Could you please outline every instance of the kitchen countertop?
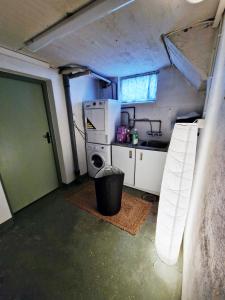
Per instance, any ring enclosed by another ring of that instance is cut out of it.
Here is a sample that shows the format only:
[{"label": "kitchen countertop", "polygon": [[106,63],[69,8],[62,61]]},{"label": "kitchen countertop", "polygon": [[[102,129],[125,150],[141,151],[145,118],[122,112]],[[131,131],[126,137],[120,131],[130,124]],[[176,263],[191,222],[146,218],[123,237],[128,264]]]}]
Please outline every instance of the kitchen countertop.
[{"label": "kitchen countertop", "polygon": [[113,142],[112,145],[124,147],[134,148],[135,149],[139,149],[155,151],[166,152],[168,151],[169,143],[168,141],[168,146],[165,148],[152,147],[146,146],[142,146],[141,143],[145,141],[138,141],[140,142],[136,145],[131,144],[133,143],[125,143]]}]

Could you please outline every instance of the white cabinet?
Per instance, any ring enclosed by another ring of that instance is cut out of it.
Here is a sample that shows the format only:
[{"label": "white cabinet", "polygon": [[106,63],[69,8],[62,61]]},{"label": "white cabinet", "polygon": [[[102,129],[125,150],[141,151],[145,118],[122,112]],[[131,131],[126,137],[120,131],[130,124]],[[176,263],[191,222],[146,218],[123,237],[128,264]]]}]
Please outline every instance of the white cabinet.
[{"label": "white cabinet", "polygon": [[146,191],[155,194],[159,194],[160,192],[162,179],[165,163],[167,152],[156,151],[148,150],[136,149],[136,160],[135,183],[135,187],[138,189]]},{"label": "white cabinet", "polygon": [[125,174],[124,185],[131,186],[140,190],[159,195],[161,187],[162,178],[165,164],[167,152],[139,149],[132,148],[114,145],[112,145],[112,165],[121,169]]},{"label": "white cabinet", "polygon": [[134,148],[124,147],[113,145],[112,146],[112,165],[119,168],[120,169],[125,173],[124,184],[130,186],[134,186],[135,166],[135,150]]}]

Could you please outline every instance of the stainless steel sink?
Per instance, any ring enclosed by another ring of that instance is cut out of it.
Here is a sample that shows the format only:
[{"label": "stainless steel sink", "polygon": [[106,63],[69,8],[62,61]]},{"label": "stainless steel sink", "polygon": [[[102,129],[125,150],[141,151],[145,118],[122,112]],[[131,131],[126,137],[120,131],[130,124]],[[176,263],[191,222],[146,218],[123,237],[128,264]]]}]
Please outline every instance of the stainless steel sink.
[{"label": "stainless steel sink", "polygon": [[140,146],[148,147],[152,148],[156,148],[163,149],[167,148],[169,143],[160,141],[144,141],[140,143]]}]

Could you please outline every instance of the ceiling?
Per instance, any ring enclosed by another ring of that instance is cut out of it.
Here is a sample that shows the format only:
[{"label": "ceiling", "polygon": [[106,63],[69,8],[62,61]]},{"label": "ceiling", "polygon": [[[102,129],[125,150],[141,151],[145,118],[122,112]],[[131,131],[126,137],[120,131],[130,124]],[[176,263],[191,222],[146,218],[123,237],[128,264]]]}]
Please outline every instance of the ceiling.
[{"label": "ceiling", "polygon": [[0,12],[0,45],[7,48],[27,54],[47,62],[54,66],[59,66],[70,63],[75,63],[87,66],[94,70],[106,76],[122,76],[156,70],[165,66],[169,65],[168,57],[160,38],[160,35],[181,27],[186,27],[195,22],[214,17],[216,12],[219,0],[206,0],[198,4],[191,4],[184,0],[137,0],[124,8],[75,32],[53,42],[49,45],[35,53],[31,52],[25,48],[24,42],[28,40],[48,27],[85,4],[93,1],[87,0],[22,0],[18,1],[12,0],[0,0],[1,9]]}]

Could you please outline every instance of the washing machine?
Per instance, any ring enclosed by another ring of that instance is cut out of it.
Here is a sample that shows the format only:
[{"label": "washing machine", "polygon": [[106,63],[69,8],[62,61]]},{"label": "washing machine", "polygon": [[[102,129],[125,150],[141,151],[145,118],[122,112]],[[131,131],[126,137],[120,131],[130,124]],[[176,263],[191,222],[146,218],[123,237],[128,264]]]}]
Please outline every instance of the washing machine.
[{"label": "washing machine", "polygon": [[95,177],[95,176],[99,170],[100,170],[107,165],[111,165],[111,145],[98,144],[90,143],[86,143],[87,160],[88,172],[89,176],[91,177]]},{"label": "washing machine", "polygon": [[84,121],[85,125],[86,139],[88,143],[111,144],[115,140],[117,127],[120,126],[121,112],[121,105],[120,101],[111,99],[105,99],[101,100],[85,101],[84,104]]}]

